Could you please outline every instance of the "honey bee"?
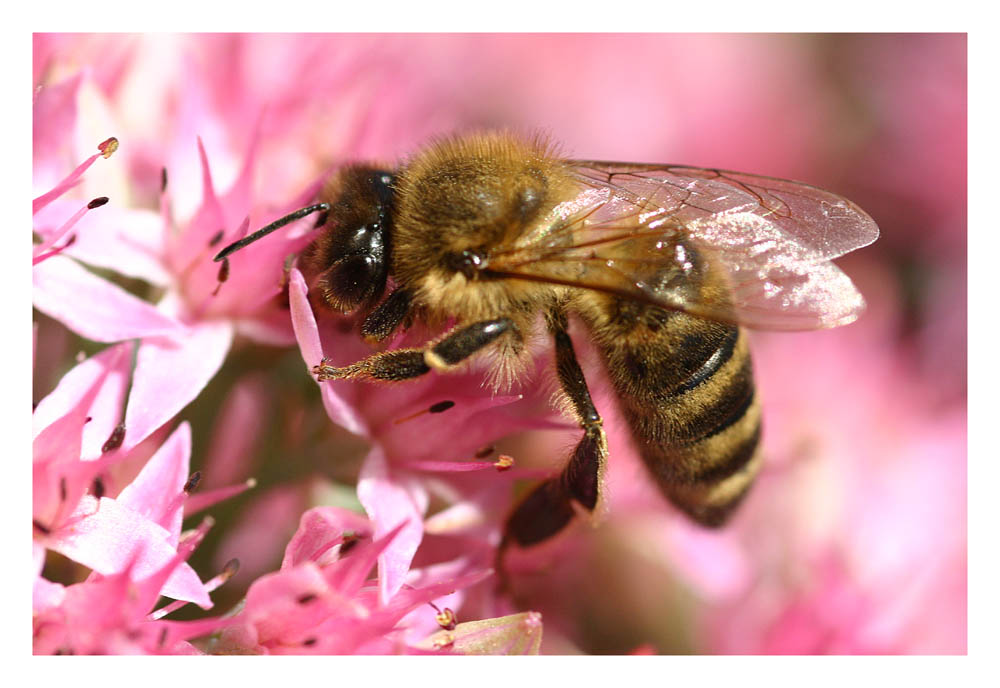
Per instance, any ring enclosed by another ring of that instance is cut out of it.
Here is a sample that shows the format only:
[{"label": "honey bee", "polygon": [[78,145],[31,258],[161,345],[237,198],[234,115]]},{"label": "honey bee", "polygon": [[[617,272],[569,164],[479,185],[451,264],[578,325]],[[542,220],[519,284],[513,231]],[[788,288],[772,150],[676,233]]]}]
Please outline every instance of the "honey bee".
[{"label": "honey bee", "polygon": [[722,525],[744,497],[760,467],[761,408],[755,390],[746,328],[793,330],[833,327],[854,321],[865,305],[859,291],[830,260],[875,241],[879,229],[868,215],[847,199],[805,184],[749,174],[675,165],[621,163],[563,159],[546,140],[500,132],[436,140],[395,170],[367,165],[346,166],[325,186],[320,203],[295,213],[224,249],[216,260],[307,213],[325,211],[322,232],[300,258],[315,297],[337,312],[361,314],[361,335],[377,343],[415,320],[436,328],[451,320],[456,326],[423,347],[381,351],[343,368],[322,363],[313,369],[319,380],[405,381],[432,372],[448,372],[487,350],[497,352],[496,385],[508,384],[530,354],[525,342],[542,321],[554,347],[555,375],[582,436],[559,475],[536,485],[508,516],[501,546],[538,544],[562,530],[578,511],[595,512],[601,500],[608,455],[606,435],[568,332],[571,320],[583,324],[601,356],[642,460],[665,497],[696,522],[711,527]]}]

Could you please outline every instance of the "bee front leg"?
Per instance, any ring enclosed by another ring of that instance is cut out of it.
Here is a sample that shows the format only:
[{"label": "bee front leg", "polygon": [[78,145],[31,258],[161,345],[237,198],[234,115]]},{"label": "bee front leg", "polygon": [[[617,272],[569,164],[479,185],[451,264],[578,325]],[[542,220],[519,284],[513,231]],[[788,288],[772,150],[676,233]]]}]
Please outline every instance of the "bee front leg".
[{"label": "bee front leg", "polygon": [[361,329],[361,334],[365,339],[375,342],[381,342],[388,338],[402,324],[411,316],[412,297],[409,291],[398,287],[364,319]]},{"label": "bee front leg", "polygon": [[502,558],[504,549],[513,541],[522,547],[537,544],[554,535],[567,525],[574,515],[573,500],[589,512],[594,512],[600,497],[608,454],[606,437],[602,425],[602,420],[594,405],[567,331],[567,321],[564,313],[556,312],[549,315],[549,328],[554,337],[557,376],[584,433],[567,465],[560,475],[537,486],[518,506],[507,521],[498,557]]},{"label": "bee front leg", "polygon": [[318,380],[353,379],[365,379],[394,382],[419,377],[433,369],[443,371],[453,368],[503,335],[509,333],[516,333],[514,322],[506,317],[500,319],[481,321],[453,331],[439,341],[422,349],[402,349],[377,353],[363,360],[345,367],[339,368],[328,365],[326,359],[312,369]]}]

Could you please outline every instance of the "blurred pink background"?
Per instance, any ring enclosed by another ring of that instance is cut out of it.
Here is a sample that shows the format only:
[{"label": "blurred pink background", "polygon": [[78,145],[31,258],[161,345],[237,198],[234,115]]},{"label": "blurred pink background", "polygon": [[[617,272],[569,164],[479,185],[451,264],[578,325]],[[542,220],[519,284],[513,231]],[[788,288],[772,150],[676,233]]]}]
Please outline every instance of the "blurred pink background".
[{"label": "blurred pink background", "polygon": [[[757,375],[764,400],[768,467],[731,529],[707,534],[686,523],[654,496],[623,440],[612,435],[612,495],[606,524],[574,540],[572,557],[554,557],[551,577],[526,582],[520,603],[544,613],[544,653],[964,653],[966,649],[966,36],[948,35],[372,35],[36,35],[33,84],[52,86],[83,72],[73,136],[62,141],[34,140],[36,160],[63,160],[59,169],[34,166],[35,190],[44,191],[112,134],[122,142],[117,166],[96,166],[79,188],[80,199],[106,194],[134,207],[156,208],[161,167],[168,167],[177,215],[192,212],[201,196],[196,137],[203,139],[220,190],[233,182],[256,126],[263,134],[255,193],[261,204],[284,205],[332,165],[354,158],[396,160],[433,135],[486,127],[548,131],[571,157],[707,165],[805,181],[847,196],[871,214],[883,231],[879,242],[839,261],[868,298],[869,310],[855,325],[829,332],[756,336]],[[232,595],[276,561],[320,474],[335,479],[349,469],[320,467],[321,458],[351,442],[327,428],[296,353],[239,346],[204,394],[182,414],[193,422],[195,468],[215,461],[219,483],[255,475],[262,488],[236,505],[197,556],[217,563],[254,541]],[[48,393],[85,343],[45,317],[39,317],[34,400]],[[269,420],[234,443],[219,443],[227,423],[249,417]],[[568,442],[561,437],[533,441],[540,458]],[[248,528],[262,519],[277,525],[266,533]],[[275,447],[281,447],[287,463],[274,468]]]}]

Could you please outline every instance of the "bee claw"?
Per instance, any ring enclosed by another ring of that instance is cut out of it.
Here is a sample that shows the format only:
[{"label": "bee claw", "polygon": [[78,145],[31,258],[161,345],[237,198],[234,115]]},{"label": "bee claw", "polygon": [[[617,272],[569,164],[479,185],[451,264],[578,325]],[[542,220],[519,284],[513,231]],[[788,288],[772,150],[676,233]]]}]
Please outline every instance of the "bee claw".
[{"label": "bee claw", "polygon": [[322,382],[328,380],[338,379],[344,376],[346,370],[329,365],[331,359],[324,357],[318,365],[313,366],[311,370],[312,374],[316,376],[318,381]]}]

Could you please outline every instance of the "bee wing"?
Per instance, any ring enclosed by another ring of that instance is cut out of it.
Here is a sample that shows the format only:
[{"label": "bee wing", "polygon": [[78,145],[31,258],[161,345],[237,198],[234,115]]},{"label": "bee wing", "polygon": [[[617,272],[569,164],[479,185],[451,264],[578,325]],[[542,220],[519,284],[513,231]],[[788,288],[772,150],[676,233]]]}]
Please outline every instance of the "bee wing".
[{"label": "bee wing", "polygon": [[[849,279],[830,260],[874,241],[879,235],[874,221],[852,202],[829,192],[801,183],[739,173],[690,167],[572,160],[572,171],[581,189],[578,196],[556,207],[549,219],[517,246],[491,257],[490,270],[504,275],[600,290],[709,318],[765,329],[798,330],[831,327],[852,322],[864,308],[864,300]],[[721,270],[728,288],[722,291],[703,288],[709,270]]]}]

